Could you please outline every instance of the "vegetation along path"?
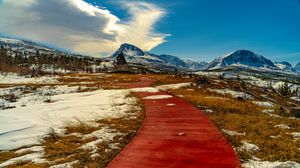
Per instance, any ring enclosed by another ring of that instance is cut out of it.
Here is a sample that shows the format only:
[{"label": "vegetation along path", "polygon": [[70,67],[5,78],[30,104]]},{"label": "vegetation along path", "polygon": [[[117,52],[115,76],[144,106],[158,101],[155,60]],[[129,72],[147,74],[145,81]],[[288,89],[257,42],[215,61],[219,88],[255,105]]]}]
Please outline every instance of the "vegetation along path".
[{"label": "vegetation along path", "polygon": [[[240,163],[233,149],[219,130],[213,124],[203,112],[191,104],[178,97],[172,96],[164,92],[149,93],[149,92],[136,93],[144,102],[146,109],[146,117],[137,135],[132,141],[108,166],[108,168],[121,168],[164,167],[178,167],[225,168],[235,168],[240,167]],[[150,86],[151,80],[144,78],[142,78],[141,82],[127,84],[127,87],[132,88]]]}]

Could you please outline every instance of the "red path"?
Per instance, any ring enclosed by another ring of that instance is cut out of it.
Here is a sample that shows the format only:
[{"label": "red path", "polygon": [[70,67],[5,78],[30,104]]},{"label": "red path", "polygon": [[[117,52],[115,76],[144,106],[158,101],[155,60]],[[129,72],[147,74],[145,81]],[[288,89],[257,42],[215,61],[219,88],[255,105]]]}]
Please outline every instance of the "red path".
[{"label": "red path", "polygon": [[[237,168],[241,167],[239,162],[232,148],[222,134],[212,123],[204,113],[197,108],[178,97],[174,97],[167,99],[153,100],[143,99],[146,107],[146,117],[142,126],[137,135],[130,144],[126,146],[124,150],[108,165],[108,168],[182,168],[188,167],[199,168]],[[152,80],[143,78],[141,82],[126,85],[131,88],[136,87],[144,87],[149,86]],[[167,95],[167,93],[161,92],[156,93],[136,93],[140,98],[144,98],[148,96],[157,95]],[[168,106],[168,104],[177,104],[173,106]]]}]

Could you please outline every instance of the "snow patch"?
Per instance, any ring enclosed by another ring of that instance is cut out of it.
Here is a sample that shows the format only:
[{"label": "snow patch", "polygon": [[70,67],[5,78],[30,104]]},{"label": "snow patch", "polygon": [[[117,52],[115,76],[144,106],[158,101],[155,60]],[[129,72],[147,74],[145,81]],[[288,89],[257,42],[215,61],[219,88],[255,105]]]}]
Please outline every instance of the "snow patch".
[{"label": "snow patch", "polygon": [[299,168],[300,166],[300,164],[295,162],[290,161],[284,162],[277,162],[261,161],[250,160],[247,162],[242,164],[242,167],[247,168]]},{"label": "snow patch", "polygon": [[[19,157],[13,158],[4,162],[0,164],[0,167],[4,167],[18,162],[29,161],[33,162],[34,163],[44,163],[48,161],[46,159],[42,159],[44,154],[44,152],[43,148],[38,148],[41,150],[37,150],[33,153],[27,154]],[[38,149],[37,147],[36,149]]]},{"label": "snow patch", "polygon": [[234,91],[230,89],[208,89],[212,92],[213,92],[224,95],[228,94],[235,98],[241,98],[248,99],[252,99],[254,98],[250,95],[244,92]]},{"label": "snow patch", "polygon": [[179,88],[191,86],[192,83],[180,83],[176,84],[172,84],[168,85],[157,86],[156,88],[160,90],[164,91],[172,89],[179,89]]},{"label": "snow patch", "polygon": [[[125,113],[135,106],[136,99],[127,96],[130,92],[127,90],[100,90],[92,92],[75,93],[59,95],[55,95],[51,97],[52,103],[47,103],[40,101],[27,101],[25,108],[20,105],[13,109],[2,110],[0,114],[0,121],[1,125],[0,130],[0,150],[10,150],[22,147],[23,146],[34,145],[39,144],[40,137],[46,136],[50,127],[57,132],[62,132],[66,123],[78,123],[77,119],[86,123],[94,121],[98,119],[115,118],[125,117],[132,114]],[[22,102],[16,102],[20,104]]]},{"label": "snow patch", "polygon": [[275,110],[273,109],[266,109],[261,111],[264,113],[274,113]]},{"label": "snow patch", "polygon": [[275,127],[275,128],[288,129],[292,129],[292,128],[284,124],[280,124],[273,127]]},{"label": "snow patch", "polygon": [[291,97],[290,99],[295,101],[300,102],[300,98],[298,97]]},{"label": "snow patch", "polygon": [[170,95],[155,95],[153,96],[149,96],[142,98],[145,99],[149,100],[162,99],[168,99],[174,97]]},{"label": "snow patch", "polygon": [[259,147],[254,144],[252,144],[245,140],[243,140],[242,142],[241,140],[242,146],[237,149],[243,151],[252,152],[250,153],[256,152],[260,150]]},{"label": "snow patch", "polygon": [[223,132],[231,136],[244,136],[247,134],[245,133],[241,133],[234,131],[233,131],[222,129]]},{"label": "snow patch", "polygon": [[191,85],[191,83],[180,83],[178,84],[162,85],[161,86],[153,87],[136,88],[129,89],[130,91],[135,92],[144,92],[155,93],[161,91],[159,90],[165,91],[171,89],[178,89],[183,87],[187,87]]},{"label": "snow patch", "polygon": [[281,138],[283,136],[279,135],[276,135],[278,136],[270,136],[270,138],[275,139]]},{"label": "snow patch", "polygon": [[274,104],[270,102],[255,101],[253,101],[251,102],[261,107],[273,108],[274,106]]},{"label": "snow patch", "polygon": [[13,73],[3,74],[0,73],[0,77],[1,79],[0,83],[3,84],[26,84],[30,83],[39,84],[55,84],[59,83],[57,79],[56,79],[57,77],[44,76],[40,77],[31,78],[27,78],[23,76],[18,76],[18,75]]},{"label": "snow patch", "polygon": [[98,139],[97,140],[90,142],[80,147],[81,148],[89,151],[93,154],[95,154],[96,153],[98,148],[97,146],[99,143],[113,141],[114,137],[118,136],[119,135],[123,135],[122,133],[118,133],[117,130],[112,129],[105,127],[91,133],[92,134],[85,135],[81,138],[84,140],[94,138],[94,137]]},{"label": "snow patch", "polygon": [[159,92],[159,90],[155,88],[151,87],[147,87],[143,88],[138,88],[128,89],[132,92],[144,92],[155,93]]},{"label": "snow patch", "polygon": [[33,147],[21,149],[16,151],[15,153],[20,154],[27,152],[41,152],[45,149],[44,148],[43,146],[33,146]]},{"label": "snow patch", "polygon": [[77,161],[69,162],[61,164],[51,166],[50,168],[73,168],[73,165],[79,163],[78,159]]},{"label": "snow patch", "polygon": [[293,132],[292,134],[295,139],[300,139],[300,132]]},{"label": "snow patch", "polygon": [[214,111],[210,109],[206,109],[205,111],[204,109],[204,112],[209,113],[213,113]]}]

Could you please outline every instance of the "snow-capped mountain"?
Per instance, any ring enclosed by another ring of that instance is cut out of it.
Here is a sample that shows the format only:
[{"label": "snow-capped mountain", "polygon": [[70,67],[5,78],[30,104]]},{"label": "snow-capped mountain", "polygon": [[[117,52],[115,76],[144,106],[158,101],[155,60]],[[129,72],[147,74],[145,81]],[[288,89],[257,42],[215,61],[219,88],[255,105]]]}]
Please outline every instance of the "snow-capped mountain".
[{"label": "snow-capped mountain", "polygon": [[299,64],[298,62],[294,68],[296,71],[300,72],[300,61]]},{"label": "snow-capped mountain", "polygon": [[9,38],[4,37],[0,37],[0,46],[1,54],[0,61],[2,64],[0,71],[7,72],[17,72],[21,75],[29,75],[30,70],[34,67],[38,67],[40,73],[55,73],[78,72],[98,72],[103,70],[103,69],[107,70],[110,68],[103,59],[97,58],[71,53],[61,50],[56,49],[25,40]]},{"label": "snow-capped mountain", "polygon": [[220,57],[211,62],[206,68],[211,70],[214,69],[219,69],[232,66],[244,67],[263,68],[271,69],[275,70],[278,69],[271,60],[267,59],[266,58],[251,51],[247,50],[238,50],[234,52],[229,54],[222,57]]},{"label": "snow-capped mountain", "polygon": [[0,46],[4,47],[9,48],[15,51],[32,52],[36,52],[38,50],[49,51],[53,51],[55,50],[38,44],[33,42],[24,40],[9,38],[4,37],[0,37]]},{"label": "snow-capped mountain", "polygon": [[158,63],[164,63],[164,61],[156,57],[156,55],[148,53],[143,51],[139,48],[133,45],[129,44],[122,44],[118,50],[111,56],[114,58],[115,58],[121,53],[123,54],[127,62],[137,64],[141,64]]},{"label": "snow-capped mountain", "polygon": [[139,48],[133,45],[124,43],[126,44],[121,45],[119,49],[112,55],[112,58],[116,58],[121,52],[123,54],[127,62],[135,64],[150,66],[152,66],[159,69],[163,67],[168,67],[171,69],[177,69],[193,71],[204,69],[206,63],[202,62],[201,63],[190,61],[185,61],[175,56],[162,54],[164,55],[158,55],[147,52],[145,52]]},{"label": "snow-capped mountain", "polygon": [[13,38],[3,37],[0,36],[0,47],[8,48],[12,50],[13,51],[24,53],[30,53],[35,54],[38,50],[39,52],[40,53],[51,54],[55,55],[60,54],[67,56],[84,57],[86,57],[85,56],[68,52],[58,49],[56,49],[49,47],[30,41],[18,39]]},{"label": "snow-capped mountain", "polygon": [[275,66],[279,69],[283,71],[290,72],[296,72],[296,71],[291,64],[285,61],[281,62],[274,62]]},{"label": "snow-capped mountain", "polygon": [[208,63],[203,61],[201,62],[195,62],[190,60],[186,60],[185,62],[190,69],[195,70],[195,71],[201,69],[199,70],[204,69],[205,69],[205,68],[208,64]]}]

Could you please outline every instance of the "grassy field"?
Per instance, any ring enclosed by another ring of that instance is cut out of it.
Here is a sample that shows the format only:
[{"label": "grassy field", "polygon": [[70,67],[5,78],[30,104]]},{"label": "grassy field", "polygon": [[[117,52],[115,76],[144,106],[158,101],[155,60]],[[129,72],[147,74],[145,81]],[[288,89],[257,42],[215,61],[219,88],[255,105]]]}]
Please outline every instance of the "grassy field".
[{"label": "grassy field", "polygon": [[[263,88],[247,83],[239,79],[221,79],[215,78],[167,75],[145,75],[123,74],[69,74],[57,76],[58,84],[36,84],[32,83],[18,84],[0,85],[3,88],[15,86],[25,86],[31,88],[22,94],[27,94],[39,88],[46,86],[54,87],[64,85],[78,87],[77,92],[86,92],[101,89],[119,89],[118,84],[136,82],[143,78],[150,78],[155,80],[153,87],[161,85],[188,82],[194,83],[189,87],[172,90],[168,90],[169,93],[179,96],[205,111],[210,119],[224,134],[235,149],[241,161],[244,162],[250,159],[260,159],[264,161],[293,161],[300,162],[300,140],[293,137],[293,133],[300,131],[300,120],[292,118],[288,111],[289,107],[300,106],[299,102],[292,101],[282,96],[277,92],[269,88]],[[60,136],[54,131],[49,130],[49,136],[41,139],[41,146],[44,146],[44,158],[50,162],[39,164],[34,164],[31,162],[21,162],[14,164],[8,167],[47,167],[58,164],[69,162],[74,162],[73,167],[83,167],[84,164],[90,167],[105,167],[130,141],[135,136],[144,117],[144,107],[140,100],[137,105],[138,109],[133,109],[128,113],[133,113],[138,117],[132,118],[118,118],[94,121],[98,125],[97,127],[86,124],[82,122],[78,119],[78,124],[65,125],[65,136]],[[105,140],[97,144],[97,149],[93,152],[79,147],[97,140],[97,137],[93,136],[84,139],[82,135],[88,135],[100,129],[111,129],[113,133],[119,134],[110,140]],[[0,163],[13,158],[30,154],[30,152],[22,153],[16,153],[17,149],[12,151],[0,152]],[[246,94],[251,98],[240,96],[236,97],[230,94],[217,92],[225,89]],[[243,149],[244,141],[255,145],[260,149],[251,151]],[[269,102],[273,105],[269,107],[259,105],[253,102]],[[230,135],[225,131],[234,131],[238,135]],[[116,144],[113,150],[108,150],[112,144]],[[282,124],[290,128],[286,129],[279,126]],[[269,113],[263,112],[270,110],[273,112]],[[91,156],[96,153],[97,157]]]},{"label": "grassy field", "polygon": [[[49,130],[48,136],[40,139],[40,146],[43,146],[44,150],[43,159],[47,159],[46,163],[37,164],[28,161],[20,162],[10,165],[7,167],[38,168],[43,168],[64,163],[70,163],[74,162],[73,167],[105,167],[132,139],[136,134],[145,116],[144,111],[143,103],[139,101],[135,104],[135,108],[128,111],[130,115],[135,117],[104,119],[94,121],[92,125],[84,123],[78,119],[78,123],[73,123],[65,125],[65,132],[62,137],[53,130]],[[0,152],[0,163],[10,159],[29,154],[32,152],[20,153],[15,152],[25,148],[21,148],[12,151]],[[109,129],[110,133],[117,134],[111,139],[100,139],[92,134],[102,129]],[[96,149],[81,148],[87,144],[96,142]]]},{"label": "grassy field", "polygon": [[[234,131],[241,134],[233,136],[225,133],[224,134],[236,150],[239,157],[242,161],[246,161],[255,157],[265,161],[293,161],[300,162],[300,141],[294,138],[292,134],[294,132],[299,132],[300,128],[300,119],[289,118],[289,114],[286,112],[279,112],[284,104],[283,110],[292,103],[288,102],[284,102],[280,96],[274,92],[266,92],[261,88],[251,85],[245,86],[245,83],[239,81],[229,80],[216,80],[208,79],[205,84],[169,91],[171,94],[179,95],[197,106],[203,110],[210,110],[208,114],[209,117],[220,130],[227,130]],[[253,99],[250,100],[238,98],[234,98],[230,95],[226,94],[219,94],[212,91],[212,89],[226,89],[224,88],[239,91],[247,91],[248,94],[253,95]],[[252,101],[265,101],[266,94],[268,95],[267,99],[272,99],[274,104],[272,108],[275,112],[271,116],[262,112],[262,111],[270,108],[268,108],[257,105]],[[259,147],[259,150],[250,152],[246,150],[241,150],[242,142],[246,141]],[[282,124],[290,127],[290,129],[286,129],[275,127],[275,126]],[[261,95],[265,95],[262,98]]]}]

